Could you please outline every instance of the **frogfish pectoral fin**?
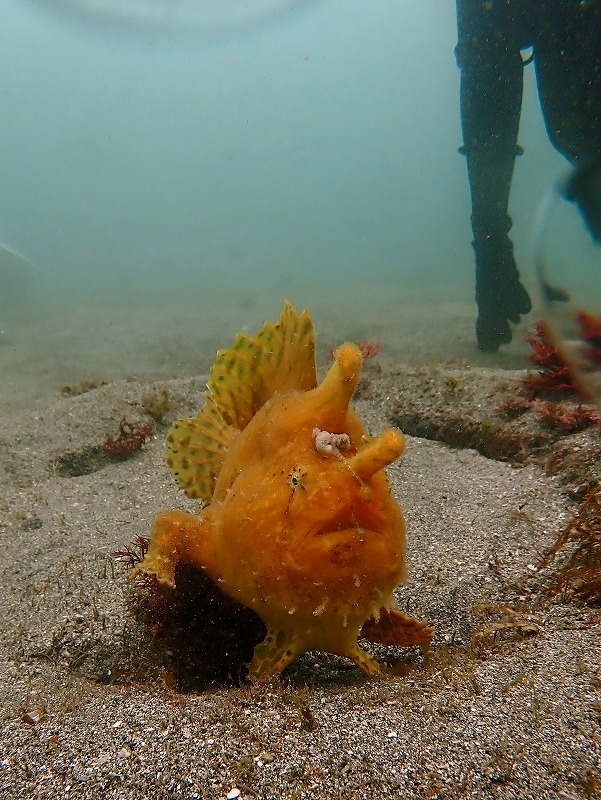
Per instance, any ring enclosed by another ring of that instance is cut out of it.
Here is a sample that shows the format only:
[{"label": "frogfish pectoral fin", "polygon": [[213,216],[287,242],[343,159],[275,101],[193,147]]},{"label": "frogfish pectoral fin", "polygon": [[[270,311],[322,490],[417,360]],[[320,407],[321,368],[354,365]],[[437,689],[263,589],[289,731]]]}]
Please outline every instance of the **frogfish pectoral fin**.
[{"label": "frogfish pectoral fin", "polygon": [[279,675],[301,650],[299,641],[292,635],[284,631],[271,628],[267,633],[264,640],[255,647],[252,660],[247,666],[250,674],[256,677],[261,678]]},{"label": "frogfish pectoral fin", "polygon": [[[298,654],[307,650],[302,645],[301,638],[285,631],[272,628],[268,630],[265,639],[255,647],[252,660],[247,666],[250,674],[255,677],[261,678],[279,675]],[[368,677],[375,677],[381,674],[380,664],[367,652],[360,648],[356,640],[342,649],[337,647],[331,651],[351,659]]]},{"label": "frogfish pectoral fin", "polygon": [[373,656],[361,648],[357,643],[344,654],[349,658],[369,677],[377,677],[381,675],[382,671],[379,663]]},{"label": "frogfish pectoral fin", "polygon": [[132,573],[132,577],[147,575],[155,576],[159,582],[173,588],[175,584],[175,570],[178,562],[183,561],[206,571],[215,579],[215,550],[211,535],[211,530],[199,516],[177,511],[159,513],[154,523],[149,548],[143,560]]},{"label": "frogfish pectoral fin", "polygon": [[387,610],[382,607],[378,621],[373,616],[363,624],[360,634],[362,638],[388,646],[394,645],[404,647],[420,645],[427,654],[434,630],[425,623],[396,610]]}]

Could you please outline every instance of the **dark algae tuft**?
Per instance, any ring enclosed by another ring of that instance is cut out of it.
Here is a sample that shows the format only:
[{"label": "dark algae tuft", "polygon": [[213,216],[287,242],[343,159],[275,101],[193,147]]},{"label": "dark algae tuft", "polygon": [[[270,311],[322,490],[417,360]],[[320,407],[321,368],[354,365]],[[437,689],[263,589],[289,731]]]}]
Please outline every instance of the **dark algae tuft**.
[{"label": "dark algae tuft", "polygon": [[[132,590],[134,606],[140,610],[159,649],[165,654],[179,691],[187,691],[222,684],[237,685],[247,674],[246,663],[250,661],[255,646],[265,637],[266,629],[258,615],[226,595],[216,584],[199,569],[181,562],[176,569],[176,585],[173,589],[160,584],[152,576],[136,581]],[[113,555],[129,565],[137,563],[143,548],[135,546]]]},{"label": "dark algae tuft", "polygon": [[132,545],[127,545],[120,550],[114,551],[110,554],[112,558],[127,566],[128,568],[132,568],[143,561],[149,546],[150,540],[149,538],[137,535]]}]

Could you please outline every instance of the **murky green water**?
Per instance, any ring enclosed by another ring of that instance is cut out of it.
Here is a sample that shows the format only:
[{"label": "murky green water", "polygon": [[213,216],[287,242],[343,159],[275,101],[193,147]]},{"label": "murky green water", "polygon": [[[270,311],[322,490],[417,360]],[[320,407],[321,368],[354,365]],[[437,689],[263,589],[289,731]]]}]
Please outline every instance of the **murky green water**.
[{"label": "murky green water", "polygon": [[[161,2],[112,4],[5,0],[0,8],[2,124],[0,160],[0,240],[24,255],[33,265],[0,264],[0,407],[35,404],[54,395],[59,383],[91,376],[190,374],[210,365],[216,345],[225,346],[238,330],[255,330],[267,318],[277,319],[284,298],[312,309],[326,348],[347,337],[378,336],[391,359],[478,358],[473,331],[475,316],[469,197],[464,159],[456,153],[461,140],[454,4],[381,2],[376,5],[338,0],[256,4],[256,14],[247,17],[252,4],[229,5],[232,16],[246,9],[243,21],[223,18],[223,4],[195,4],[196,13],[186,21],[187,4],[169,16]],[[520,140],[527,153],[517,164],[512,196],[513,232],[520,269],[529,281],[529,235],[537,204],[563,164],[545,138],[532,77],[528,74]],[[522,349],[522,331],[507,353],[494,362],[514,365]],[[140,22],[146,12],[152,24]]]}]

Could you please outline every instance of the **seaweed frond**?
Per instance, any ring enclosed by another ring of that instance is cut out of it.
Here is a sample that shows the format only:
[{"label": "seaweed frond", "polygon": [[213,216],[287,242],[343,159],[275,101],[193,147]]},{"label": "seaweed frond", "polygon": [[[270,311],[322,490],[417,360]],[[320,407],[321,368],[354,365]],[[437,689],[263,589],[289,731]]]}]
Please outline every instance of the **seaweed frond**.
[{"label": "seaweed frond", "polygon": [[546,324],[543,320],[535,323],[535,332],[530,336],[526,337],[526,341],[531,345],[532,349],[529,359],[530,365],[538,370],[536,374],[528,373],[524,380],[524,387],[532,398],[548,392],[567,392],[574,393],[578,391],[573,382],[569,368],[555,346]]},{"label": "seaweed frond", "polygon": [[114,551],[110,553],[111,557],[123,564],[128,568],[132,568],[142,562],[149,548],[150,540],[148,537],[137,535],[131,545],[126,545],[123,549]]},{"label": "seaweed frond", "polygon": [[576,316],[580,329],[580,338],[586,345],[586,360],[592,368],[600,369],[601,365],[601,318],[595,316],[582,311],[578,311]]},{"label": "seaweed frond", "polygon": [[532,407],[540,416],[543,424],[564,434],[574,433],[601,422],[601,416],[591,407],[582,404],[537,400],[533,400]]},{"label": "seaweed frond", "polygon": [[382,350],[383,346],[372,337],[371,337],[366,340],[358,343],[358,347],[364,359],[368,359],[376,357]]},{"label": "seaweed frond", "polygon": [[589,605],[601,605],[601,482],[597,482],[585,496],[579,509],[560,533],[554,545],[542,556],[538,565],[539,569],[545,568],[556,559],[560,551],[573,544],[572,551],[548,588],[548,592],[551,597],[559,595],[566,599],[576,600]]}]

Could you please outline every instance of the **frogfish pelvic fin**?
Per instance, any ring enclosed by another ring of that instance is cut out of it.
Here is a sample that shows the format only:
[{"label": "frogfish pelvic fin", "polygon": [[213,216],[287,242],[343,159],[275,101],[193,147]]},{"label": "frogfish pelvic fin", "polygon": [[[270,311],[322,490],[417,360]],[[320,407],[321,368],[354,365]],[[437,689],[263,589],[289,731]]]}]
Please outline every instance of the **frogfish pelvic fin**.
[{"label": "frogfish pelvic fin", "polygon": [[404,438],[399,430],[387,429],[378,437],[367,437],[361,421],[349,405],[360,376],[362,357],[355,344],[344,343],[336,350],[334,363],[321,383],[317,383],[312,319],[306,310],[299,316],[288,301],[277,324],[267,323],[254,338],[240,333],[231,349],[219,351],[210,374],[204,406],[195,418],[178,420],[168,434],[166,462],[186,496],[204,501],[197,515],[165,510],[155,519],[149,550],[135,573],[153,575],[164,584],[175,586],[175,567],[180,560],[201,569],[231,597],[258,613],[268,630],[264,640],[256,646],[248,671],[258,677],[278,674],[299,654],[312,649],[347,656],[368,675],[379,674],[380,664],[357,644],[357,636],[387,644],[429,646],[433,629],[399,612],[392,591],[405,575],[405,525],[402,512],[392,494],[384,469],[404,451]]}]

